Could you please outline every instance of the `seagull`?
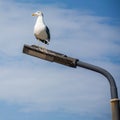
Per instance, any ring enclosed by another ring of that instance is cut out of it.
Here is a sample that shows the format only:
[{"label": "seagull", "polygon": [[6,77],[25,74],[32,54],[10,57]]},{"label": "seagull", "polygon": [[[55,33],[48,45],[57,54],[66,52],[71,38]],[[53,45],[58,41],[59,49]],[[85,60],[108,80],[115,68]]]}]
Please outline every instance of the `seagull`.
[{"label": "seagull", "polygon": [[50,33],[49,29],[45,24],[43,17],[43,13],[40,11],[38,11],[34,13],[33,12],[32,16],[37,16],[37,18],[34,28],[34,36],[35,36],[37,40],[39,40],[45,44],[50,44],[47,42],[50,42]]}]

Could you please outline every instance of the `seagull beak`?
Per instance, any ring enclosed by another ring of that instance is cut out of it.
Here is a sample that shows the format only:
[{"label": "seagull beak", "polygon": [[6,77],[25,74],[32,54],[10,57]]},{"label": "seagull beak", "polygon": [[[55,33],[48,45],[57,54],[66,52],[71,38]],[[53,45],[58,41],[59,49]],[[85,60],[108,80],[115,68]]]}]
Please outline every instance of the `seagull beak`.
[{"label": "seagull beak", "polygon": [[32,16],[35,16],[35,13],[33,13]]}]

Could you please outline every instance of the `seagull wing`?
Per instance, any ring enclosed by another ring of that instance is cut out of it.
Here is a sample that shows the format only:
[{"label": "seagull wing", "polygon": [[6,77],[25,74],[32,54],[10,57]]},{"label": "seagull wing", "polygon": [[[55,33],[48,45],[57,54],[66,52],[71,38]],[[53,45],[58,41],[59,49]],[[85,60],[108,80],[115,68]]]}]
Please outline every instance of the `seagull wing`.
[{"label": "seagull wing", "polygon": [[50,32],[48,27],[46,25],[46,31],[48,39],[49,42],[50,40]]}]

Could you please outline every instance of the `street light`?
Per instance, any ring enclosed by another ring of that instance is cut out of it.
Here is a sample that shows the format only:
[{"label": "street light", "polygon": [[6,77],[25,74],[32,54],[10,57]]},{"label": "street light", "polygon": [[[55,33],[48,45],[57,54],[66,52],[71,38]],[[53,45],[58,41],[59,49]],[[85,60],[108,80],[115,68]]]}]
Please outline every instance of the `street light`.
[{"label": "street light", "polygon": [[120,120],[120,110],[118,94],[116,84],[114,79],[110,73],[104,69],[103,68],[80,61],[77,59],[70,57],[69,57],[66,55],[53,51],[43,48],[33,45],[32,46],[26,45],[24,45],[23,49],[23,53],[33,56],[46,60],[51,62],[55,62],[61,64],[71,67],[76,68],[76,67],[80,67],[97,72],[101,74],[106,77],[110,85],[111,99],[112,116],[112,120]]}]

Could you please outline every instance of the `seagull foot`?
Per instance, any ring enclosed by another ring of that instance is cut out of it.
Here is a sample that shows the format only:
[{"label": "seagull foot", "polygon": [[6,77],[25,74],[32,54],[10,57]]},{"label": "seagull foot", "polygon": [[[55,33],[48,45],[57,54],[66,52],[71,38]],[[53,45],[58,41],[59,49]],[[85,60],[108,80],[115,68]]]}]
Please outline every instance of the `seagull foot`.
[{"label": "seagull foot", "polygon": [[47,49],[45,47],[41,47],[40,50],[43,52],[48,53]]}]

